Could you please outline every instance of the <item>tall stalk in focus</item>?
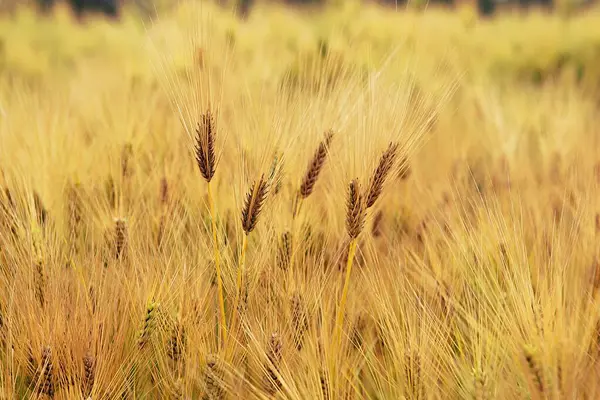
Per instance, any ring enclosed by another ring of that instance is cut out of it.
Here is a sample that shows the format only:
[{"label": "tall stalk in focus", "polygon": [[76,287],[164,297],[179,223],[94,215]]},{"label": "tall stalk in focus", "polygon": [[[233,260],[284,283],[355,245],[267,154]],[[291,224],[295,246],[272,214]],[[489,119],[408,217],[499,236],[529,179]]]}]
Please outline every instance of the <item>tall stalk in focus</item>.
[{"label": "tall stalk in focus", "polygon": [[219,338],[219,347],[227,341],[228,332],[227,327],[225,309],[221,267],[216,220],[216,215],[211,183],[213,177],[216,169],[215,142],[215,134],[214,119],[210,110],[202,115],[196,131],[196,141],[195,150],[196,160],[201,173],[207,184],[207,193],[213,240],[213,251],[215,264],[218,294],[219,318],[220,331]]}]

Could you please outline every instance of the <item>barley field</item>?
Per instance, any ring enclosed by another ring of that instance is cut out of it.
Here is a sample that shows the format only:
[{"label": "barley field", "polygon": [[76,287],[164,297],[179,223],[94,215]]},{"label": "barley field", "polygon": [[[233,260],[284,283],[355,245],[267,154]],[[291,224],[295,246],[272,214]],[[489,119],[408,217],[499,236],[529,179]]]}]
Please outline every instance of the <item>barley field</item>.
[{"label": "barley field", "polygon": [[574,15],[506,12],[483,21],[466,5],[454,10],[385,9],[374,5],[340,1],[318,9],[296,9],[259,1],[246,20],[212,2],[178,2],[147,18],[128,8],[117,23],[94,17],[78,23],[63,6],[47,17],[26,6],[0,17],[0,399],[591,399],[600,398],[600,126],[600,13],[592,9]]}]

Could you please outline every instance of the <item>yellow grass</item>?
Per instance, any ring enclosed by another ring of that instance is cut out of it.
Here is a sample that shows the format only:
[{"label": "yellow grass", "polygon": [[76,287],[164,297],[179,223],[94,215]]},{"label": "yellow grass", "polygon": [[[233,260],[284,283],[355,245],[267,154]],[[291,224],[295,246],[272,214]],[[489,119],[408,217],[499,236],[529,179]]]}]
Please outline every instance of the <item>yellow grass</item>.
[{"label": "yellow grass", "polygon": [[[538,13],[479,21],[470,10],[397,11],[349,2],[320,10],[295,10],[259,2],[246,22],[208,2],[183,3],[164,9],[153,22],[145,21],[128,8],[117,25],[96,18],[80,25],[63,9],[44,19],[25,7],[0,19],[0,398],[30,398],[41,394],[61,399],[166,398],[299,399],[598,398],[600,253],[598,114],[600,86],[600,28],[597,10],[568,18]],[[347,184],[356,177],[365,188],[380,156],[390,142],[399,143],[399,159],[356,242],[349,238],[345,227]],[[215,114],[217,166],[209,194],[193,157],[195,129],[201,114],[209,109]],[[250,236],[243,233],[241,212],[250,184],[272,170],[275,156],[282,172],[280,186],[270,177],[268,196]],[[325,164],[312,193],[299,207],[293,205],[309,161],[329,128],[336,132]],[[288,231],[290,261],[279,263],[281,236]],[[223,293],[220,297],[215,262],[221,271]],[[223,324],[237,317],[226,338]],[[401,174],[401,158],[411,173]],[[373,230],[374,217],[381,213],[380,224]]]}]

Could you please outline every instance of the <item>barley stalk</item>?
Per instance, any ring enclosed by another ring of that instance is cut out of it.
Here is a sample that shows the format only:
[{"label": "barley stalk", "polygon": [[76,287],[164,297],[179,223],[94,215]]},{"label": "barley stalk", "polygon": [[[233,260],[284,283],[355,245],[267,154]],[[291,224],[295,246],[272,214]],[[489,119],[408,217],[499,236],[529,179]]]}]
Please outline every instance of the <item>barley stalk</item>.
[{"label": "barley stalk", "polygon": [[349,186],[347,204],[346,228],[351,240],[349,244],[345,279],[340,302],[337,313],[334,334],[334,357],[338,355],[337,353],[341,348],[341,338],[343,327],[348,292],[350,283],[353,261],[355,256],[358,239],[364,225],[366,211],[364,202],[360,191],[360,187],[357,179],[354,179]]},{"label": "barley stalk", "polygon": [[371,208],[380,196],[382,192],[384,184],[395,162],[399,146],[397,143],[390,143],[387,149],[382,155],[369,183],[366,200],[366,207]]},{"label": "barley stalk", "polygon": [[301,208],[303,201],[313,193],[316,183],[325,164],[329,150],[329,147],[334,136],[334,132],[330,129],[325,134],[325,138],[321,141],[314,154],[310,162],[304,175],[298,192],[294,199],[292,206],[292,222],[290,244],[290,252],[291,256],[290,265],[290,270],[293,270],[294,262],[294,244],[295,224],[296,218]]},{"label": "barley stalk", "polygon": [[213,240],[213,253],[215,262],[218,296],[218,305],[219,305],[221,333],[220,337],[221,343],[226,343],[228,338],[228,330],[226,320],[225,307],[223,289],[222,273],[220,259],[220,255],[217,232],[216,219],[214,204],[210,181],[207,184],[207,190],[211,223],[212,236]]},{"label": "barley stalk", "polygon": [[217,284],[219,314],[220,322],[219,347],[226,343],[228,338],[228,334],[225,310],[222,275],[218,237],[216,222],[216,215],[211,183],[215,173],[217,163],[215,151],[215,138],[216,134],[213,115],[210,110],[201,116],[201,121],[198,126],[196,132],[197,134],[195,147],[196,161],[202,176],[207,183],[207,195],[208,199],[211,224],[213,247],[213,254],[215,265]]}]

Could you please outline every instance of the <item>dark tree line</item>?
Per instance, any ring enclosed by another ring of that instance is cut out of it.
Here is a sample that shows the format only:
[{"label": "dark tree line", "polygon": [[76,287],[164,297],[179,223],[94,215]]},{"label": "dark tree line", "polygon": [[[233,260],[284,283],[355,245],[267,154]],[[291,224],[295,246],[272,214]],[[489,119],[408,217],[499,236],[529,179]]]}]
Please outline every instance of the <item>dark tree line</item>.
[{"label": "dark tree line", "polygon": [[[112,18],[118,18],[120,5],[121,0],[63,0],[70,4],[71,8],[78,17],[82,16],[86,13],[100,13]],[[513,5],[522,8],[527,8],[531,6],[541,6],[550,9],[553,7],[553,0],[476,0],[477,7],[481,15],[489,16],[493,14],[500,3],[508,5]],[[242,18],[246,18],[250,13],[255,0],[235,0],[237,3],[237,9],[238,15]],[[316,5],[321,4],[326,0],[281,0],[285,3],[296,5]],[[40,6],[43,11],[49,11],[57,0],[37,0]],[[462,0],[429,0],[430,4],[437,4],[451,6]],[[379,3],[398,6],[399,5],[406,5],[408,0],[378,0]]]},{"label": "dark tree line", "polygon": [[[82,17],[86,13],[100,13],[112,18],[118,18],[119,14],[119,0],[67,0],[67,1],[73,11],[78,17]],[[37,0],[42,11],[46,12],[50,11],[57,0]]]}]

